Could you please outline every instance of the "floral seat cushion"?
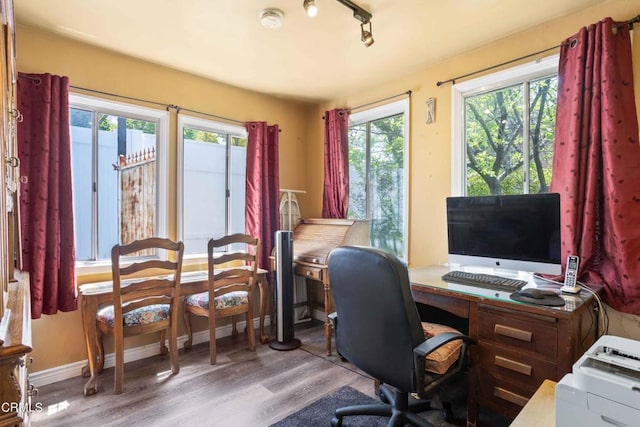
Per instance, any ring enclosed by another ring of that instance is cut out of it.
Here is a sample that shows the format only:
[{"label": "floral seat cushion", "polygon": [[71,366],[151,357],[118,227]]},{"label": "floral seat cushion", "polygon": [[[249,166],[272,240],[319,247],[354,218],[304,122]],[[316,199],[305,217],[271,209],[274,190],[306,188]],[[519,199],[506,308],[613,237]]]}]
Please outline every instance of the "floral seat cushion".
[{"label": "floral seat cushion", "polygon": [[[244,291],[235,291],[214,298],[214,309],[219,310],[226,308],[248,304],[248,292]],[[209,303],[209,292],[202,292],[204,293],[193,294],[185,297],[184,300],[185,304],[193,306],[200,307],[204,309],[208,309]]]},{"label": "floral seat cushion", "polygon": [[[123,313],[123,318],[124,326],[127,327],[153,323],[163,320],[169,319],[170,315],[170,304],[155,304],[136,309],[126,313]],[[112,304],[101,309],[97,313],[97,317],[98,321],[109,325],[109,327],[114,327],[114,308]]]},{"label": "floral seat cushion", "polygon": [[[438,374],[444,374],[458,359],[460,355],[462,344],[462,340],[453,340],[442,346],[435,351],[426,356],[425,369],[430,372]],[[460,334],[460,332],[453,328],[435,323],[422,322],[422,326],[426,339],[443,333],[450,332]]]}]

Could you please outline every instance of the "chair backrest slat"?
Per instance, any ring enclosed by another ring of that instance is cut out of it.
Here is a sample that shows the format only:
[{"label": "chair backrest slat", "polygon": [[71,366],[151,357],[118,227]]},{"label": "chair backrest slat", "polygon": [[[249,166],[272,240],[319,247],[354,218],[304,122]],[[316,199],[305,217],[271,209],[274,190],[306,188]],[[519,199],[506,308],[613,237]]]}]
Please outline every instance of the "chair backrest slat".
[{"label": "chair backrest slat", "polygon": [[158,272],[161,274],[165,271],[175,271],[177,268],[177,262],[170,261],[164,260],[159,260],[155,259],[153,260],[144,260],[135,262],[127,266],[121,267],[120,272],[121,276],[125,276],[132,275],[141,271],[162,270]]},{"label": "chair backrest slat", "polygon": [[[182,242],[177,242],[167,239],[155,237],[136,241],[126,245],[115,245],[112,249],[112,270],[114,294],[114,312],[116,325],[122,322],[121,316],[123,312],[130,311],[134,300],[137,307],[141,307],[145,305],[157,304],[160,299],[166,303],[173,303],[176,310],[179,302],[180,284],[184,246]],[[131,262],[122,258],[130,254],[142,251],[153,251],[157,253],[157,250],[163,250],[173,254],[173,260],[145,259]],[[123,304],[128,304],[127,309],[123,311]]]},{"label": "chair backrest slat", "polygon": [[[239,290],[252,292],[257,280],[257,261],[259,257],[259,239],[245,234],[237,233],[217,239],[211,239],[208,244],[208,260],[209,286],[210,292],[215,292],[216,296]],[[233,251],[220,254],[215,251],[222,248],[228,249],[233,246]],[[245,251],[238,250],[237,244],[245,246]]]}]

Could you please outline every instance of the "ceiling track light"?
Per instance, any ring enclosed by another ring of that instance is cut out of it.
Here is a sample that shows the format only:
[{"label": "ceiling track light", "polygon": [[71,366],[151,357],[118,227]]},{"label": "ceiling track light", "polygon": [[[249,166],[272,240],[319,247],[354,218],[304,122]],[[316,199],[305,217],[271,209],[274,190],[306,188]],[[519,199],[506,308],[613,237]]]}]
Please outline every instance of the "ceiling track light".
[{"label": "ceiling track light", "polygon": [[368,21],[369,27],[368,31],[367,29],[366,31],[364,27],[365,23],[361,23],[361,41],[364,43],[365,47],[370,47],[374,42],[374,40],[372,34],[372,25],[371,21]]},{"label": "ceiling track light", "polygon": [[352,10],[354,18],[355,18],[364,24],[368,23],[372,18],[372,14],[364,9],[353,2],[349,0],[336,0],[340,3]]},{"label": "ceiling track light", "polygon": [[304,8],[306,12],[309,17],[313,17],[317,15],[318,9],[315,3],[315,0],[304,0],[303,5]]},{"label": "ceiling track light", "polygon": [[[354,18],[361,22],[361,40],[367,48],[375,42],[372,35],[372,23],[371,25],[372,14],[366,10],[349,0],[337,0],[338,2],[352,10]],[[303,0],[303,6],[307,14],[311,17],[316,16],[318,10],[314,0]],[[369,25],[368,30],[363,27],[367,24]]]}]

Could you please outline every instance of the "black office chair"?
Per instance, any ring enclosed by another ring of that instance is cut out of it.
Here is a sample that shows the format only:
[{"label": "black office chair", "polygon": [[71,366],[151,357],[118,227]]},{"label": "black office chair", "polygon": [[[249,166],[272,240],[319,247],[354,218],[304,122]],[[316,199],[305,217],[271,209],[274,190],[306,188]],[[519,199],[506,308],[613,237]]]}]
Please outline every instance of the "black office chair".
[{"label": "black office chair", "polygon": [[[343,416],[358,415],[371,415],[391,417],[387,426],[401,426],[407,423],[418,426],[433,426],[428,422],[415,414],[433,409],[428,400],[440,386],[464,371],[468,365],[468,343],[474,343],[473,339],[458,332],[444,332],[427,339],[424,331],[438,325],[422,324],[412,297],[406,265],[394,255],[369,247],[344,246],[335,249],[331,252],[328,263],[328,272],[337,313],[336,332],[336,347],[342,357],[381,382],[380,391],[381,404],[352,406],[337,409],[332,422],[332,427],[341,427]],[[416,393],[421,399],[409,404],[409,393]]]}]

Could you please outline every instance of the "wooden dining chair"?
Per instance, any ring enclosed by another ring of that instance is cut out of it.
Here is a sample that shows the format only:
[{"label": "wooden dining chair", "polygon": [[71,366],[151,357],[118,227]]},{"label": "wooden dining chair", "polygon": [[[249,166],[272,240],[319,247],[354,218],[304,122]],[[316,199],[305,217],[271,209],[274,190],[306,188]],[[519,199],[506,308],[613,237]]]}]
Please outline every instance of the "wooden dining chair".
[{"label": "wooden dining chair", "polygon": [[[253,299],[254,291],[257,281],[257,261],[260,255],[259,239],[249,235],[239,233],[216,239],[211,239],[208,243],[208,278],[209,290],[205,292],[184,297],[184,317],[188,337],[184,344],[185,350],[190,350],[192,343],[192,331],[190,314],[209,317],[209,333],[210,361],[212,365],[216,364],[216,318],[232,316],[232,336],[237,337],[238,333],[234,316],[245,313],[246,329],[249,350],[255,351],[255,336],[253,322]],[[213,304],[208,303],[213,300]]]},{"label": "wooden dining chair", "polygon": [[[160,332],[160,350],[162,355],[166,355],[165,337],[168,331],[169,353],[172,373],[176,375],[179,371],[177,340],[178,309],[180,294],[180,281],[184,248],[183,243],[161,238],[148,238],[125,245],[115,245],[111,252],[114,303],[98,310],[97,319],[99,358],[104,361],[104,350],[102,346],[102,334],[113,334],[115,359],[114,388],[115,394],[122,394],[124,366],[124,338],[135,335]],[[143,258],[130,262],[124,257],[141,256],[150,254],[157,256],[172,255],[169,259]]]}]

